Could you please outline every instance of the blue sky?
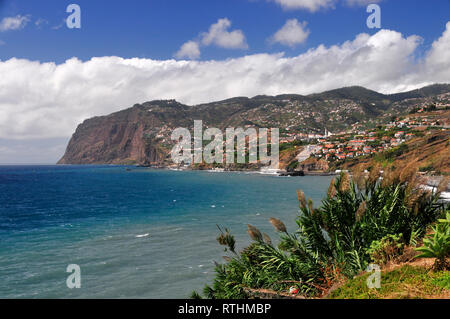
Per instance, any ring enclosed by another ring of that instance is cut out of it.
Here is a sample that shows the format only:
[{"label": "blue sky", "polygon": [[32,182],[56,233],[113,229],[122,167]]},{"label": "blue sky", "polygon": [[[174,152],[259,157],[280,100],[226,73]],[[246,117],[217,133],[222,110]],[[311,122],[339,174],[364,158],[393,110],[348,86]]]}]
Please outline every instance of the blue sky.
[{"label": "blue sky", "polygon": [[[148,0],[111,1],[99,0],[0,0],[0,163],[55,163],[63,154],[68,140],[80,123],[89,117],[106,115],[143,102],[160,99],[174,99],[189,105],[220,100],[238,96],[272,95],[293,93],[306,95],[346,86],[358,85],[383,93],[395,93],[414,89],[435,83],[450,83],[450,0]],[[66,8],[73,2],[81,7],[81,29],[69,29],[66,25]],[[366,22],[369,15],[366,11],[367,4],[377,2],[381,9],[381,29],[368,29]]]},{"label": "blue sky", "polygon": [[[249,49],[228,49],[212,46],[202,48],[201,60],[222,59],[258,53],[271,53],[283,51],[288,56],[294,56],[321,44],[328,46],[341,43],[362,32],[373,34],[378,29],[368,29],[365,22],[368,16],[365,6],[349,5],[343,1],[336,2],[335,8],[325,8],[315,12],[303,9],[288,10],[273,1],[263,0],[144,0],[118,1],[93,0],[3,0],[0,9],[0,17],[21,15],[29,17],[29,23],[21,30],[0,33],[0,40],[5,43],[0,47],[0,59],[4,60],[14,57],[24,58],[32,60],[62,62],[74,56],[84,61],[95,56],[139,57],[163,60],[172,58],[182,44],[204,32],[220,18],[228,18],[232,23],[230,30],[238,29],[244,32]],[[424,41],[421,50],[426,50],[442,32],[449,17],[450,9],[450,0],[427,1],[423,0],[386,0],[379,3],[382,10],[382,28],[395,30],[407,36],[413,34],[421,36]],[[306,21],[310,34],[306,41],[292,48],[267,41],[289,19],[296,19],[301,22]],[[68,29],[63,23],[67,16],[66,8],[69,3],[79,4],[82,11],[82,26],[80,30]],[[39,20],[45,22],[38,26],[34,24]]]}]

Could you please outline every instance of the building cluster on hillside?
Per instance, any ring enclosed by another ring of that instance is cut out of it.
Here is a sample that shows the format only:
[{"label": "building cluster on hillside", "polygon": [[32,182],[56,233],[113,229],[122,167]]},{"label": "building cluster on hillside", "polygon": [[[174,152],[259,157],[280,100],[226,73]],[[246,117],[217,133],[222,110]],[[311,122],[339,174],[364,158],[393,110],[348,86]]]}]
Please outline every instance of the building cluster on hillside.
[{"label": "building cluster on hillside", "polygon": [[[314,157],[327,160],[329,162],[370,155],[385,151],[399,146],[408,140],[418,135],[423,135],[425,131],[431,128],[447,130],[450,129],[449,124],[445,118],[439,118],[435,115],[431,116],[413,116],[402,118],[396,118],[387,124],[371,130],[356,130],[353,128],[347,132],[342,132],[333,134],[326,131],[324,135],[320,135],[296,134],[294,138],[312,143],[304,148],[297,158],[300,163],[310,157]],[[283,140],[291,142],[293,137],[289,135],[289,138]]]},{"label": "building cluster on hillside", "polygon": [[398,131],[391,138],[388,134],[380,138],[376,132],[372,131],[370,132],[359,132],[355,134],[350,133],[345,135],[335,136],[331,139],[319,139],[318,144],[311,156],[325,159],[329,161],[337,160],[341,160],[373,154],[387,150],[400,145],[413,136],[413,133],[406,133],[403,131]]},{"label": "building cluster on hillside", "polygon": [[[429,129],[439,129],[446,130],[450,129],[449,114],[447,106],[448,100],[441,99],[438,107],[431,111],[425,104],[415,106],[415,111],[405,116],[399,117],[395,116],[375,122],[370,125],[363,121],[356,122],[348,126],[348,130],[332,133],[327,130],[320,132],[320,128],[302,126],[298,124],[308,116],[313,116],[317,122],[323,121],[319,112],[308,110],[301,111],[300,102],[293,102],[283,101],[296,108],[287,113],[282,121],[285,125],[280,126],[280,144],[291,143],[296,143],[309,146],[303,149],[297,158],[300,163],[311,157],[327,160],[329,162],[337,161],[375,154],[397,147],[415,136],[424,135]],[[166,149],[170,150],[175,145],[170,136],[173,131],[172,125],[166,124],[159,127],[154,127],[144,132],[144,137],[157,142]],[[355,111],[354,105],[348,103],[340,106],[347,111]],[[254,122],[243,124],[244,130],[254,127]],[[273,108],[281,108],[280,106],[266,105],[267,109],[273,111]],[[268,112],[266,120],[275,118],[272,112]],[[204,129],[208,128],[208,124],[204,124]],[[189,131],[193,132],[193,127],[189,127]],[[225,140],[222,145],[225,149]],[[256,111],[252,109],[249,114]],[[321,127],[326,126],[322,123]]]}]

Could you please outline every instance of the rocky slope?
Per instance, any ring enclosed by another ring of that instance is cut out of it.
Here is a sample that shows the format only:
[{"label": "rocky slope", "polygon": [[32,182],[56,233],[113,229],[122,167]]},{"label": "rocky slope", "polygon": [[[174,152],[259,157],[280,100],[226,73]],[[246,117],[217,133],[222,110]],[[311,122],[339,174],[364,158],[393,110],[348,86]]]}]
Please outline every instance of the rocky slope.
[{"label": "rocky slope", "polygon": [[351,125],[375,125],[379,121],[399,112],[406,112],[420,104],[433,102],[436,98],[443,99],[450,99],[450,84],[430,86],[419,90],[392,95],[385,95],[360,87],[349,87],[306,96],[297,95],[259,96],[252,98],[240,97],[222,101],[192,106],[184,105],[173,100],[161,101],[154,101],[136,105],[131,108],[106,116],[92,118],[79,125],[70,142],[60,164],[140,164],[144,165],[168,163],[168,155],[174,143],[169,139],[173,129],[179,127],[192,129],[194,120],[203,120],[205,126],[221,128],[250,126],[270,128],[279,127],[281,134],[288,132],[323,133],[325,128],[330,131],[345,130]]}]

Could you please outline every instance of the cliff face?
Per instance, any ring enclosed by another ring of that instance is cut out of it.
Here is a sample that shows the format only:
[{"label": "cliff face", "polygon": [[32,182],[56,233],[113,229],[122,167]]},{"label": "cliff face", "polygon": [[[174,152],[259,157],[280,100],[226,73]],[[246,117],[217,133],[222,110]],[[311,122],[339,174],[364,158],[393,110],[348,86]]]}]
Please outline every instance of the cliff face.
[{"label": "cliff face", "polygon": [[159,147],[156,137],[157,130],[154,129],[162,123],[155,117],[148,116],[141,107],[136,106],[131,109],[113,114],[109,116],[92,118],[79,125],[68,145],[66,152],[58,164],[144,164],[157,163],[163,160],[165,156],[164,152]]},{"label": "cliff face", "polygon": [[366,123],[376,118],[386,118],[406,111],[421,104],[430,102],[432,97],[450,91],[450,85],[435,85],[423,89],[391,96],[385,95],[359,87],[345,88],[307,96],[296,95],[264,96],[257,96],[253,98],[240,97],[222,101],[192,106],[183,105],[173,100],[155,101],[135,105],[131,108],[106,116],[89,119],[78,126],[70,141],[65,154],[58,164],[161,164],[170,162],[168,158],[174,143],[169,139],[174,128],[180,127],[187,128],[192,131],[194,120],[203,120],[204,127],[216,127],[223,130],[228,127],[242,127],[246,126],[268,128],[276,127],[292,131],[314,133],[323,133],[325,128],[333,132],[347,129],[351,125],[357,123]]},{"label": "cliff face", "polygon": [[212,126],[222,128],[242,124],[241,114],[254,106],[249,104],[250,99],[244,98],[239,98],[220,102],[195,106],[189,106],[181,104],[173,100],[155,101],[135,105],[131,108],[106,116],[89,119],[79,125],[72,137],[62,158],[57,164],[136,164],[147,165],[151,164],[158,165],[169,162],[170,151],[175,143],[169,138],[173,130],[179,127],[187,128],[192,131],[194,120],[203,120],[205,126]]}]

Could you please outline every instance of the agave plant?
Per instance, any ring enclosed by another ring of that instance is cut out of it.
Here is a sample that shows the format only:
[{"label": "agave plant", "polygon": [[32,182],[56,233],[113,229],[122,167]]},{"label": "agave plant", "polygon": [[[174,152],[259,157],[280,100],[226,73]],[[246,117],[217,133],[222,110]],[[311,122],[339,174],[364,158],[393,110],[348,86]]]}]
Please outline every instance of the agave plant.
[{"label": "agave plant", "polygon": [[424,239],[424,246],[415,249],[420,252],[422,253],[415,258],[436,258],[434,266],[435,270],[440,270],[449,269],[450,266],[446,259],[450,257],[450,212],[447,212],[445,219],[439,219],[437,225],[433,227],[433,233]]}]

